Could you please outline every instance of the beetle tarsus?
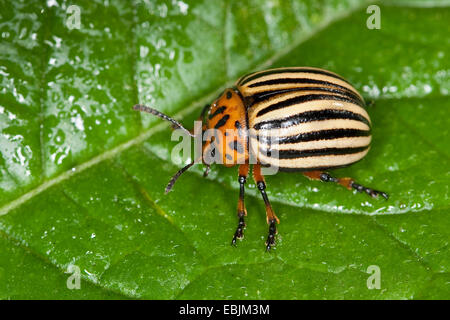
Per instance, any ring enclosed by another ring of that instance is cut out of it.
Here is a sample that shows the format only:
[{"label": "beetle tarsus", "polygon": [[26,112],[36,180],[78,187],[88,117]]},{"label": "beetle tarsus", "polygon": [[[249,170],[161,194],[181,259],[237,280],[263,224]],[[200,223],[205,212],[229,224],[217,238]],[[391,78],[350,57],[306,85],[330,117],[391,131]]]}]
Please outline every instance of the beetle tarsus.
[{"label": "beetle tarsus", "polygon": [[235,247],[237,239],[242,239],[244,235],[244,230],[246,226],[244,218],[247,214],[244,203],[245,185],[249,168],[248,164],[244,164],[239,166],[239,173],[238,180],[240,187],[239,197],[237,209],[239,221],[238,226],[234,234],[231,244]]},{"label": "beetle tarsus", "polygon": [[370,196],[374,198],[378,198],[380,195],[387,200],[389,199],[389,197],[387,193],[363,186],[352,181],[351,186],[353,188],[359,192],[363,192],[367,193]]},{"label": "beetle tarsus", "polygon": [[275,235],[277,234],[276,223],[277,223],[276,219],[272,219],[269,223],[269,234],[265,244],[266,246],[266,251],[270,251],[273,246],[275,246]]},{"label": "beetle tarsus", "polygon": [[365,192],[370,196],[377,199],[380,195],[388,201],[389,197],[387,193],[370,188],[364,186],[357,183],[351,178],[347,177],[343,178],[336,178],[326,172],[318,171],[310,171],[308,172],[304,172],[303,174],[310,179],[316,180],[320,180],[324,182],[330,182],[337,183],[343,186],[349,190],[355,189],[359,192]]},{"label": "beetle tarsus", "polygon": [[246,226],[244,219],[245,212],[244,214],[243,212],[239,214],[239,221],[238,226],[235,232],[232,240],[231,245],[236,246],[236,242],[238,238],[240,240],[243,239],[244,235],[243,233]]},{"label": "beetle tarsus", "polygon": [[332,176],[329,173],[325,172],[321,172],[319,176],[321,181],[326,182],[333,182],[338,183],[339,181],[338,179]]}]

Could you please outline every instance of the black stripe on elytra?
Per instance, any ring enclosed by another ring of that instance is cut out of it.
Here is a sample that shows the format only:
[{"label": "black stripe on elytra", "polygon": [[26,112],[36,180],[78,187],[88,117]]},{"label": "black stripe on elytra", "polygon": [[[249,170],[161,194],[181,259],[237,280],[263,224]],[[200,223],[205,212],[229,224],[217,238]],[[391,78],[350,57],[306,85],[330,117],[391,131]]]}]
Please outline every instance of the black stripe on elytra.
[{"label": "black stripe on elytra", "polygon": [[244,149],[242,145],[239,141],[233,141],[229,142],[229,147],[241,154],[244,153]]},{"label": "black stripe on elytra", "polygon": [[356,101],[353,103],[360,105],[364,105],[364,101],[357,95],[353,91],[346,89],[331,88],[324,86],[315,86],[313,87],[299,87],[295,88],[281,89],[269,90],[256,93],[251,96],[247,97],[247,99],[252,101],[252,107],[259,103],[264,102],[268,100],[274,96],[282,94],[291,92],[304,91],[318,91],[339,94],[347,97]]},{"label": "black stripe on elytra", "polygon": [[[279,159],[292,159],[310,157],[324,156],[333,155],[340,155],[353,154],[361,152],[367,149],[369,146],[362,146],[364,147],[344,148],[324,148],[320,149],[300,150],[279,150],[275,153],[273,155]],[[267,152],[269,151],[260,148],[260,153],[267,156],[272,157]]]},{"label": "black stripe on elytra", "polygon": [[267,135],[260,135],[252,136],[252,138],[256,138],[260,142],[272,145],[273,144],[286,144],[311,141],[328,140],[343,138],[361,137],[368,136],[371,134],[370,130],[348,129],[331,129],[325,130],[315,131],[288,136],[276,137],[271,136]]},{"label": "black stripe on elytra", "polygon": [[259,110],[255,116],[258,117],[263,115],[269,112],[280,109],[297,104],[299,104],[311,101],[326,100],[332,100],[346,102],[354,104],[355,101],[344,97],[330,94],[310,94],[306,95],[302,95],[281,101],[277,103],[272,104],[263,109]]},{"label": "black stripe on elytra", "polygon": [[252,127],[256,130],[264,129],[265,130],[286,128],[303,123],[315,121],[319,121],[339,119],[348,119],[360,121],[364,123],[370,127],[370,123],[366,118],[361,115],[347,110],[329,109],[324,109],[326,110],[308,111],[304,112],[284,118],[272,120],[263,121],[256,124]]},{"label": "black stripe on elytra", "polygon": [[231,117],[229,116],[231,115],[227,114],[223,116],[216,124],[214,128],[217,129],[225,125],[228,120]]},{"label": "black stripe on elytra", "polygon": [[338,75],[332,73],[325,70],[316,69],[310,68],[284,68],[280,69],[273,69],[258,73],[248,75],[242,79],[239,83],[240,86],[244,85],[249,82],[255,79],[265,76],[280,73],[278,74],[287,73],[305,73],[320,74],[328,76],[344,81],[344,82],[348,83],[348,81]]},{"label": "black stripe on elytra", "polygon": [[258,162],[259,160],[261,166],[266,167],[276,167],[279,171],[288,172],[297,172],[320,171],[324,171],[330,169],[344,168],[349,166],[357,162],[361,161],[361,159],[359,159],[350,163],[348,163],[341,165],[328,166],[306,167],[284,167],[276,166],[276,163],[265,162],[264,159],[258,159]]},{"label": "black stripe on elytra", "polygon": [[226,107],[227,106],[223,106],[219,108],[214,112],[215,113],[210,114],[208,118],[211,119],[218,115],[219,114],[223,113],[225,111]]},{"label": "black stripe on elytra", "polygon": [[329,86],[345,90],[349,90],[349,89],[343,86],[328,81],[320,80],[305,78],[280,78],[276,79],[273,79],[254,83],[248,86],[251,88],[259,87],[269,85],[290,84],[315,84]]}]

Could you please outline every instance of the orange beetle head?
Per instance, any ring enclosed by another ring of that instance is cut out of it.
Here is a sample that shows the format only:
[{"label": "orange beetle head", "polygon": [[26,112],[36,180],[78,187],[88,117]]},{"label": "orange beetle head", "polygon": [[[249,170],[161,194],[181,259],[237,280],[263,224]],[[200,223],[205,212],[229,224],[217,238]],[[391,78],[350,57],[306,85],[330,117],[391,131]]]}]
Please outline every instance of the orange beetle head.
[{"label": "orange beetle head", "polygon": [[[248,148],[247,115],[246,110],[242,96],[237,89],[226,89],[212,104],[206,107],[202,113],[202,160],[208,167],[205,173],[207,174],[210,164],[215,163],[222,164],[226,166],[232,166],[236,164],[244,164],[248,159]],[[193,133],[182,126],[179,122],[167,115],[153,108],[138,104],[133,107],[134,110],[146,112],[172,123],[173,128],[180,129],[193,138],[198,138],[197,133]],[[170,191],[177,180],[181,175],[197,162],[193,161],[178,171],[169,182],[165,190],[166,193]]]}]

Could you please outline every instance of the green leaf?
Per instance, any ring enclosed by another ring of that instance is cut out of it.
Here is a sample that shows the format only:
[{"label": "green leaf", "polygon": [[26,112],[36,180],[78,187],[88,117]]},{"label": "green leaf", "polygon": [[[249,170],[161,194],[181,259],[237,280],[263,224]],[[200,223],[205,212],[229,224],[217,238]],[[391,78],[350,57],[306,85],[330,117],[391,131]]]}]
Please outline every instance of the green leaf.
[{"label": "green leaf", "polygon": [[[367,1],[256,1],[108,1],[78,0],[81,28],[68,28],[75,12],[68,10],[71,2],[59,1],[3,1],[0,12],[0,249],[0,299],[35,298],[280,299],[449,299],[449,146],[450,40],[449,36],[450,1],[402,1],[380,2],[381,29],[367,29]],[[282,173],[267,177],[268,195],[280,220],[277,247],[270,253],[263,251],[267,228],[264,206],[252,180],[246,188],[247,226],[244,240],[235,248],[229,245],[237,224],[236,205],[238,195],[237,170],[215,166],[206,180],[199,165],[182,176],[171,194],[164,196],[164,186],[181,164],[172,163],[171,152],[176,142],[170,140],[171,129],[156,118],[130,110],[136,102],[148,104],[181,120],[189,128],[203,106],[244,73],[275,66],[316,66],[335,71],[350,81],[374,105],[367,108],[373,122],[373,145],[366,159],[350,167],[334,171],[334,176],[351,176],[361,183],[390,193],[390,200],[372,199],[363,194],[353,194],[337,185],[308,180],[300,174]],[[69,266],[79,266],[82,278],[80,290],[66,288]],[[369,266],[378,266],[381,273],[381,289],[368,289]]]}]

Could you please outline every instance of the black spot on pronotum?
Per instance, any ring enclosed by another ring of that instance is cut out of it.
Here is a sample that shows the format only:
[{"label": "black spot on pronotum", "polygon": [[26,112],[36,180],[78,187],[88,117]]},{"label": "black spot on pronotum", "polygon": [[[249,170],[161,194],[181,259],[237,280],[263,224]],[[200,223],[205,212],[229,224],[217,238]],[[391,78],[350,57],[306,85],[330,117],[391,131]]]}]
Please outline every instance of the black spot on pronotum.
[{"label": "black spot on pronotum", "polygon": [[232,95],[233,94],[229,91],[227,91],[226,96],[227,99],[231,99]]},{"label": "black spot on pronotum", "polygon": [[219,108],[216,111],[209,115],[209,119],[211,119],[218,115],[219,114],[223,113],[225,111],[226,107],[227,106],[223,106]]},{"label": "black spot on pronotum", "polygon": [[215,126],[215,129],[217,129],[225,125],[227,121],[230,117],[230,115],[226,114],[228,115],[223,116],[217,123]]}]

